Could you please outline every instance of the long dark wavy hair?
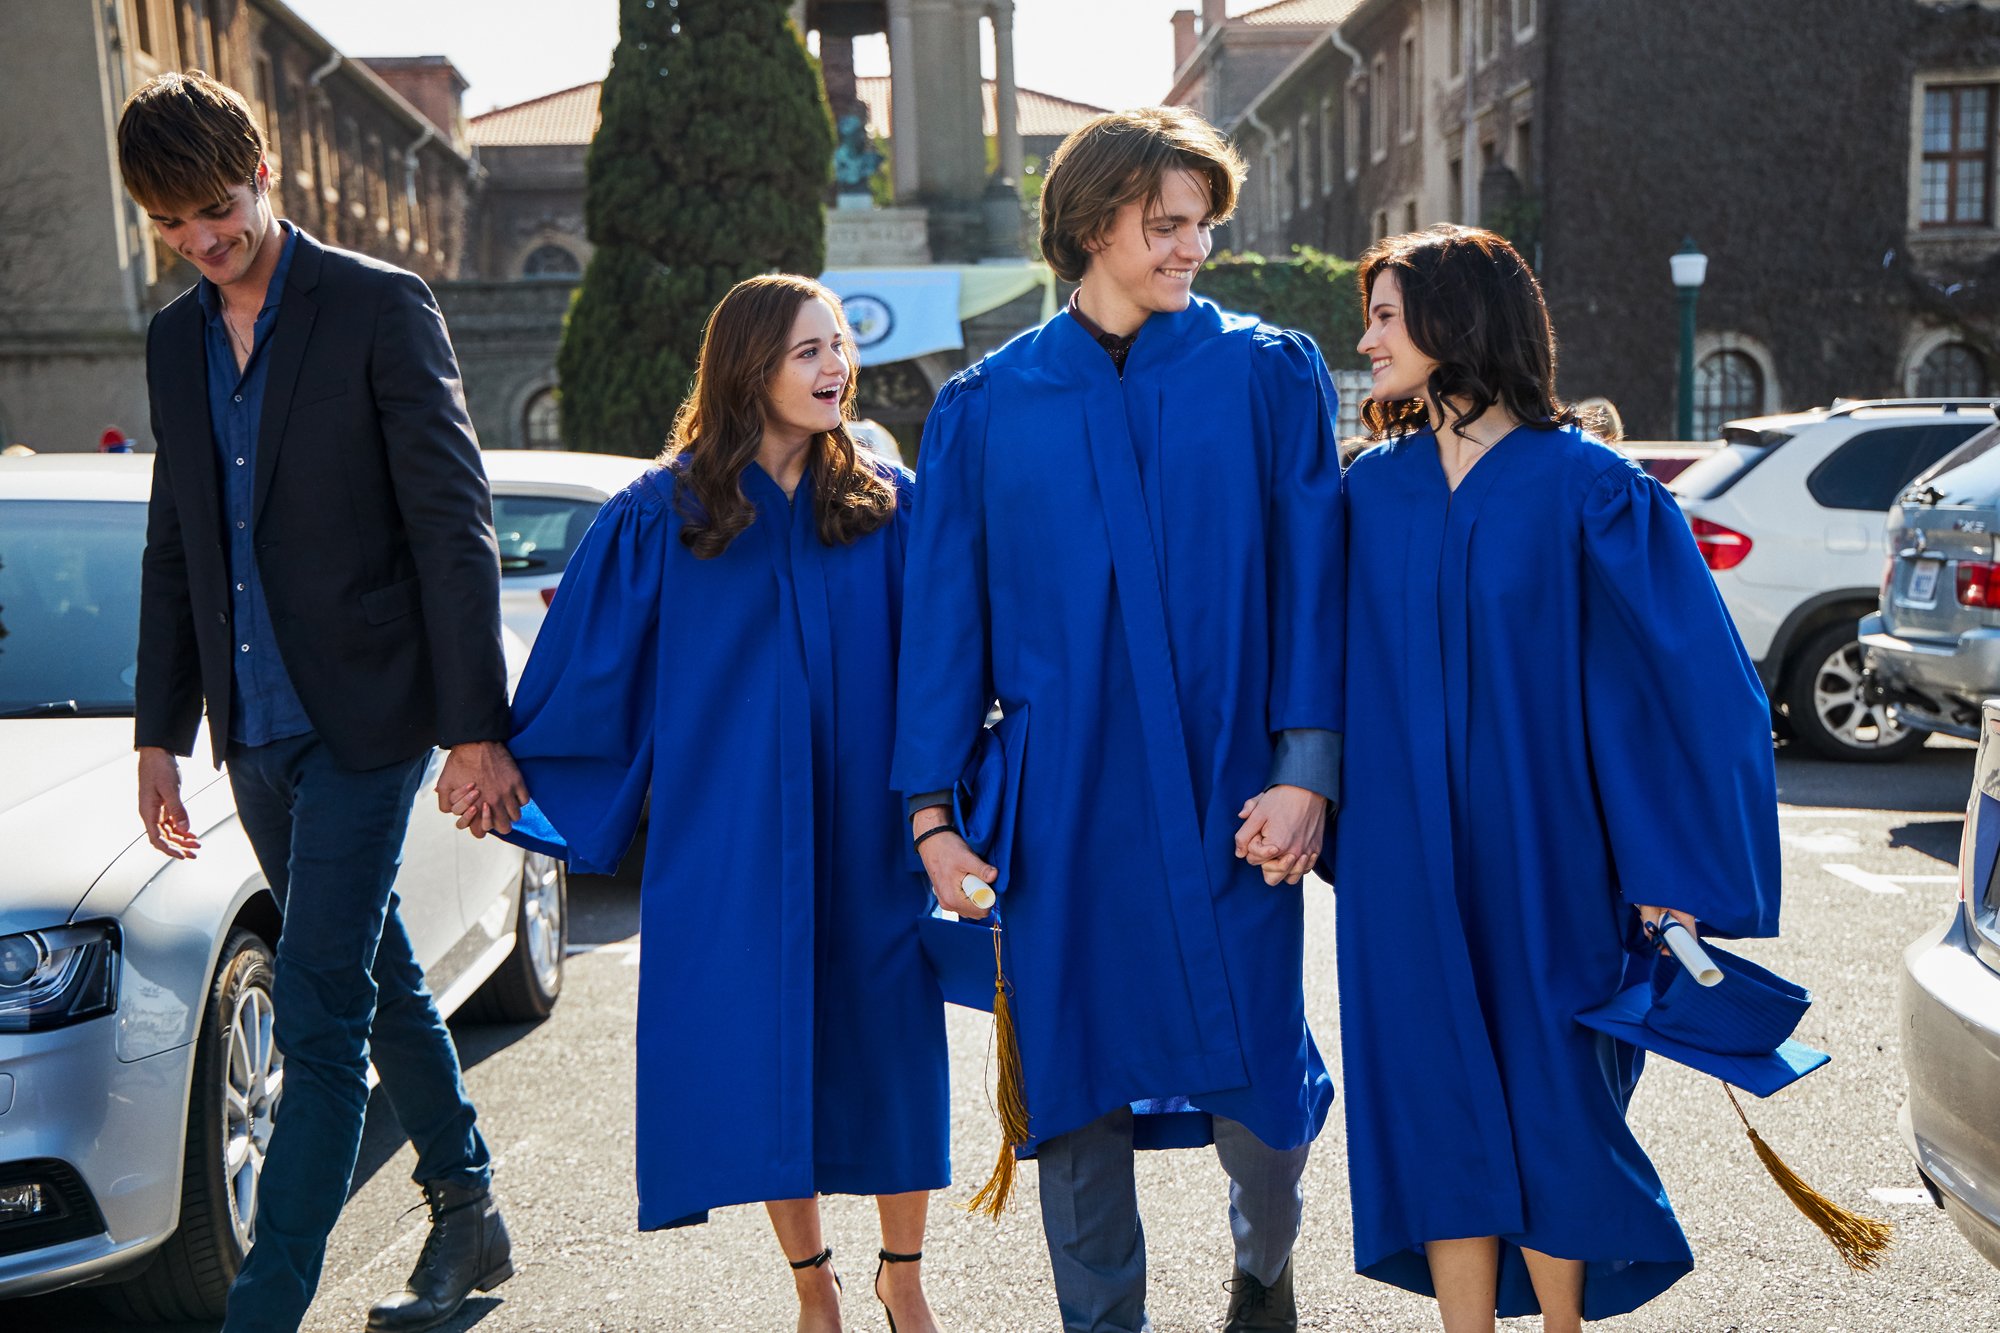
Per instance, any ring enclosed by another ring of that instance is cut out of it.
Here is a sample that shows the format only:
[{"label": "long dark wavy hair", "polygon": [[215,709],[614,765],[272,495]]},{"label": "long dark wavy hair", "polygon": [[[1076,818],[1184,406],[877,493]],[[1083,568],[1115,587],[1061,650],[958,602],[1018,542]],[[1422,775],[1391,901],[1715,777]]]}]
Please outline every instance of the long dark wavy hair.
[{"label": "long dark wavy hair", "polygon": [[[742,490],[741,475],[754,461],[763,436],[768,386],[777,367],[790,350],[790,334],[802,304],[817,298],[833,310],[846,348],[853,346],[839,298],[818,281],[793,274],[767,274],[740,281],[718,303],[705,326],[694,385],[678,410],[660,462],[677,472],[676,503],[684,519],[680,540],[699,558],[718,557],[756,518],[756,508]],[[858,379],[850,374],[841,394],[842,425],[813,437],[808,460],[817,532],[824,545],[847,544],[889,523],[897,507],[896,491],[884,470],[859,459],[860,448],[845,424],[852,419]]]},{"label": "long dark wavy hair", "polygon": [[[1363,254],[1358,275],[1364,325],[1368,323],[1372,288],[1380,273],[1395,272],[1401,291],[1404,323],[1415,348],[1437,363],[1422,398],[1363,402],[1360,415],[1370,437],[1378,440],[1414,432],[1430,424],[1430,408],[1460,431],[1497,403],[1525,425],[1545,430],[1579,423],[1578,413],[1557,398],[1555,339],[1540,286],[1530,267],[1508,241],[1492,231],[1442,223],[1422,231],[1386,237]],[[1453,417],[1447,401],[1459,404]]]}]

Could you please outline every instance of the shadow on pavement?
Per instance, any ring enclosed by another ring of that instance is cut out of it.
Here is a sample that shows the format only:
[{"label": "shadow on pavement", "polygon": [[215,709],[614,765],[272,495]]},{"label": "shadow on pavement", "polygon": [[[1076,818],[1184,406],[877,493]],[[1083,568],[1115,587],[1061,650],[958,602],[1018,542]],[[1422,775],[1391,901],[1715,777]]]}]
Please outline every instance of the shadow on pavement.
[{"label": "shadow on pavement", "polygon": [[1967,802],[1975,749],[1970,743],[1934,738],[1929,745],[1903,760],[1884,764],[1835,762],[1810,757],[1793,744],[1781,745],[1776,752],[1779,801],[1796,806],[1918,812],[1942,814],[1962,812]]}]

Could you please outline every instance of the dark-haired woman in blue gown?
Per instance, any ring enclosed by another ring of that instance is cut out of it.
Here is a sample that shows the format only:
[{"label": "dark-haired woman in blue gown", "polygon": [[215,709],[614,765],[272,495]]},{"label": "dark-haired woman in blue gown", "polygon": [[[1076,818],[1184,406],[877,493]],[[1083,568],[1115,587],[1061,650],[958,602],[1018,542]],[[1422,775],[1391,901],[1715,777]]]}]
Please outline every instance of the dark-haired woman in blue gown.
[{"label": "dark-haired woman in blue gown", "polygon": [[[858,448],[847,427],[855,386],[839,300],[811,279],[770,274],[738,284],[709,318],[696,379],[659,466],[607,502],[568,566],[514,700],[514,753],[534,800],[509,836],[565,857],[577,872],[610,873],[622,860],[650,790],[651,812],[641,899],[642,943],[636,1074],[639,1226],[650,1229],[702,1222],[711,1207],[764,1201],[796,1280],[802,1333],[839,1329],[838,1291],[814,1196],[827,1192],[878,1195],[883,1247],[874,1285],[900,1333],[936,1333],[918,1273],[929,1191],[948,1184],[947,1067],[941,999],[915,935],[929,891],[908,852],[901,801],[889,788],[896,657],[910,488],[907,473]],[[469,790],[455,807],[477,815]]]},{"label": "dark-haired woman in blue gown", "polygon": [[1761,937],[1777,932],[1779,885],[1775,788],[1767,702],[1679,510],[1657,482],[1585,431],[1554,395],[1554,342],[1536,278],[1500,236],[1441,226],[1377,243],[1361,267],[1374,391],[1363,415],[1377,441],[1348,470],[1347,735],[1335,869],[1340,993],[1357,1271],[1436,1298],[1448,1333],[1493,1329],[1495,1318],[1542,1312],[1549,1333],[1632,1310],[1690,1271],[1693,1258],[1653,1166],[1625,1124],[1641,1053],[1572,1019],[1620,990],[1629,961],[1643,961],[1641,923],[1670,914],[1707,933]]}]

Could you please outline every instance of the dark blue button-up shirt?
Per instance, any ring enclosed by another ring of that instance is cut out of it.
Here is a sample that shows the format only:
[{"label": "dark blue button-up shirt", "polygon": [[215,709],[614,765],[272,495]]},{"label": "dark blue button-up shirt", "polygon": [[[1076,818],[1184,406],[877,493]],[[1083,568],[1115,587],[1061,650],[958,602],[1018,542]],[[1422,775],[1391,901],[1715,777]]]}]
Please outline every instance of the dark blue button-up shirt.
[{"label": "dark blue button-up shirt", "polygon": [[279,654],[257,565],[253,514],[257,439],[270,360],[267,349],[296,243],[296,232],[286,223],[282,251],[254,326],[252,355],[239,374],[217,287],[204,277],[198,284],[197,296],[207,317],[206,337],[208,401],[222,481],[220,490],[231,584],[234,682],[229,721],[231,742],[251,747],[311,731],[311,725]]}]

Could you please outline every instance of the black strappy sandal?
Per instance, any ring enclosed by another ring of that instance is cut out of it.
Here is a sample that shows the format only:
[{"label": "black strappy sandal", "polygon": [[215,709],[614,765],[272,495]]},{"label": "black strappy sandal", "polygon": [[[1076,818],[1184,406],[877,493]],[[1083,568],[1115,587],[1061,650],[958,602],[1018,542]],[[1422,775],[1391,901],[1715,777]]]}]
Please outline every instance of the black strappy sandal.
[{"label": "black strappy sandal", "polygon": [[885,1266],[892,1263],[910,1263],[920,1261],[923,1256],[921,1251],[905,1254],[896,1253],[881,1249],[878,1253],[878,1266],[873,1285],[878,1301],[882,1303],[891,1333],[896,1333],[896,1325],[893,1315],[879,1293],[879,1282]]},{"label": "black strappy sandal", "polygon": [[[788,1263],[793,1271],[801,1271],[829,1266],[833,1253],[831,1246],[827,1246],[819,1253],[806,1259]],[[837,1270],[830,1270],[838,1292],[844,1290],[841,1278]],[[878,1264],[878,1278],[880,1269]]]}]

